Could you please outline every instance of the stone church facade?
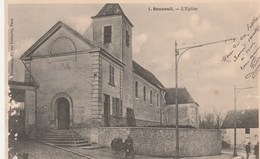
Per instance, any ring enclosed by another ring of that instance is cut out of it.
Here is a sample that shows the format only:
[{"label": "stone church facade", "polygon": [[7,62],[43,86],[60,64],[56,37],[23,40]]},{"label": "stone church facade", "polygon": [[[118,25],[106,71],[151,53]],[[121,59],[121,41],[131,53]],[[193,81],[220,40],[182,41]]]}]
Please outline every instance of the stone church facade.
[{"label": "stone church facade", "polygon": [[[84,35],[80,34],[64,23],[59,21],[20,57],[26,67],[25,78],[25,83],[34,83],[37,88],[24,98],[28,99],[26,103],[28,111],[27,115],[36,120],[29,122],[32,128],[34,124],[37,129],[43,130],[54,129],[72,129],[91,128],[91,131],[101,126],[142,126],[147,124],[152,125],[159,125],[160,121],[160,109],[164,104],[163,94],[165,94],[164,87],[153,74],[132,60],[132,24],[122,11],[121,7],[117,4],[106,4],[96,16],[92,17],[93,22]],[[145,90],[141,98],[141,90]]]},{"label": "stone church facade", "polygon": [[96,140],[98,128],[104,126],[151,126],[160,125],[162,118],[161,110],[165,105],[165,89],[161,82],[150,72],[141,66],[132,59],[132,31],[133,25],[124,13],[118,4],[106,4],[98,13],[97,15],[92,17],[93,21],[83,36],[60,20],[20,57],[26,68],[24,84],[30,83],[30,89],[26,90],[25,96],[26,114],[26,129],[27,133],[31,132],[33,128],[40,130],[65,129],[72,129],[79,132],[83,136],[92,140]]}]

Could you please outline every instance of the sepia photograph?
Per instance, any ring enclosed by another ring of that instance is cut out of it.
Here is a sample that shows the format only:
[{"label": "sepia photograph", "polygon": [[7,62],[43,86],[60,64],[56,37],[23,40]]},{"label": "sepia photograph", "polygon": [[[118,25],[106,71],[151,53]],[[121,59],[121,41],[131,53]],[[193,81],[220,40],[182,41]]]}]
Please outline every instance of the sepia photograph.
[{"label": "sepia photograph", "polygon": [[260,47],[258,43],[260,38],[260,3],[255,0],[246,2],[238,1],[230,1],[208,2],[204,1],[136,2],[94,2],[82,1],[78,2],[56,1],[52,3],[27,1],[26,2],[6,1],[5,10],[5,83],[6,151],[5,157],[11,159],[167,159],[259,159],[259,94],[258,79],[260,68]]}]

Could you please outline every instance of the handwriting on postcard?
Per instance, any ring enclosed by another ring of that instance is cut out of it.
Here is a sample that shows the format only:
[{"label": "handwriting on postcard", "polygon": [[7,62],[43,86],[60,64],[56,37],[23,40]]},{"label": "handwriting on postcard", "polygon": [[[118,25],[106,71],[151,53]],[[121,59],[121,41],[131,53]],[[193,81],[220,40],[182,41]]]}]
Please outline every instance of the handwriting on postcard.
[{"label": "handwriting on postcard", "polygon": [[223,57],[223,61],[226,62],[241,62],[240,69],[245,71],[248,70],[250,71],[246,73],[245,78],[256,78],[260,70],[260,58],[258,54],[259,50],[260,52],[260,46],[259,48],[257,40],[257,36],[260,30],[259,22],[260,20],[260,13],[259,15],[254,17],[246,26],[246,33],[242,34],[238,39],[237,37],[233,44],[231,51]]}]

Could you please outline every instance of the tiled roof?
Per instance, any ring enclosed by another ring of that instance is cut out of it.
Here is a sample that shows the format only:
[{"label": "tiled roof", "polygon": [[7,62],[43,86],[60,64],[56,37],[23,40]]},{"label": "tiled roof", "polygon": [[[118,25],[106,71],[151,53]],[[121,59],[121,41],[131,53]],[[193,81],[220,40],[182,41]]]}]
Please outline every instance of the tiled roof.
[{"label": "tiled roof", "polygon": [[14,85],[27,86],[37,87],[37,85],[31,82],[27,82],[13,81],[8,81],[8,85]]},{"label": "tiled roof", "polygon": [[144,68],[140,65],[134,61],[133,62],[133,69],[134,73],[138,74],[140,76],[152,84],[158,87],[158,86],[162,88],[164,88],[163,84],[149,71]]},{"label": "tiled roof", "polygon": [[[25,100],[25,89],[15,89],[10,87],[9,89],[10,91],[8,94],[8,95],[11,99],[12,100],[16,101],[17,102],[24,102]],[[11,86],[11,85],[20,86],[26,86],[37,87],[32,83],[28,83],[16,81],[8,81],[8,85]]]},{"label": "tiled roof", "polygon": [[107,3],[109,4],[105,4],[105,5],[98,13],[95,17],[103,16],[114,15],[120,15],[124,14],[124,13],[119,4],[115,3]]},{"label": "tiled roof", "polygon": [[[236,127],[239,128],[258,128],[258,109],[246,109],[244,110],[237,110],[236,113]],[[222,125],[223,130],[224,129],[229,128],[234,128],[235,111],[233,109],[232,111],[228,111],[228,112]]]},{"label": "tiled roof", "polygon": [[[178,104],[194,103],[196,103],[192,97],[189,93],[186,88],[178,88]],[[166,105],[176,104],[175,103],[176,96],[175,89],[175,88],[166,88],[166,96],[165,94]]]},{"label": "tiled roof", "polygon": [[99,11],[97,15],[92,17],[93,18],[108,16],[117,15],[121,15],[125,17],[132,27],[133,25],[125,15],[122,9],[118,3],[107,3],[109,4],[105,4],[105,6]]}]

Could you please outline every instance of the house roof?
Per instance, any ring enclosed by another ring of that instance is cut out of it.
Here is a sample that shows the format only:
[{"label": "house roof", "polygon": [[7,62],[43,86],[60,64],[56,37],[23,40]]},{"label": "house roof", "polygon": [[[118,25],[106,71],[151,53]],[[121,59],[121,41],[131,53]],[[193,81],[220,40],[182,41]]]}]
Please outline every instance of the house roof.
[{"label": "house roof", "polygon": [[48,31],[37,41],[19,58],[22,59],[27,59],[34,51],[35,50],[40,46],[56,32],[62,27],[68,30],[69,31],[84,42],[94,48],[98,47],[94,45],[91,41],[87,39],[82,35],[63,22],[61,21],[59,21]]},{"label": "house roof", "polygon": [[99,11],[97,15],[92,17],[93,18],[103,17],[106,16],[121,15],[125,17],[128,22],[129,22],[132,27],[133,27],[133,25],[130,21],[125,15],[122,9],[118,3],[107,3],[109,4],[105,4],[105,6]]},{"label": "house roof", "polygon": [[144,68],[133,60],[133,72],[137,74],[149,82],[157,87],[166,88],[163,85],[151,72]]},{"label": "house roof", "polygon": [[[178,104],[195,103],[196,103],[190,94],[187,90],[186,88],[178,88]],[[175,104],[176,94],[175,90],[177,89],[173,88],[166,88],[166,96],[165,94],[166,105],[168,105]]]},{"label": "house roof", "polygon": [[[11,99],[12,100],[16,101],[17,102],[24,102],[25,100],[25,92],[26,88],[24,88],[28,86],[31,87],[38,87],[35,84],[31,83],[16,81],[8,81],[9,88],[10,92],[9,91],[8,95]],[[16,87],[17,86],[19,87]]]},{"label": "house roof", "polygon": [[24,86],[37,87],[37,85],[35,83],[31,82],[27,82],[13,81],[9,80],[11,81],[8,81],[8,85],[11,86],[9,85],[20,86]]},{"label": "house roof", "polygon": [[[258,128],[258,109],[246,109],[244,110],[237,110],[236,113],[236,127],[239,128]],[[234,128],[235,111],[233,109],[232,111],[228,111],[228,112],[222,125],[222,128],[225,129],[230,128]]]}]

